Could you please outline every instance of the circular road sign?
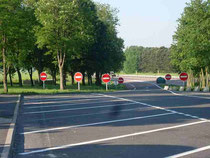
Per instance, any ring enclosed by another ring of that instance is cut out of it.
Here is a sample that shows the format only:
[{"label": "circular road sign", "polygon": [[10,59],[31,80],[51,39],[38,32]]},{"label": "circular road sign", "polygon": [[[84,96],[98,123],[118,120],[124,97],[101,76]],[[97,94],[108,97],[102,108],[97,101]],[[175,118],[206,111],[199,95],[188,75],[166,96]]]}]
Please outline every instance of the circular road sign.
[{"label": "circular road sign", "polygon": [[124,79],[121,77],[119,77],[118,81],[120,84],[124,83]]},{"label": "circular road sign", "polygon": [[41,72],[43,73],[40,73],[40,78],[42,81],[46,81],[47,77],[47,74],[45,72]]},{"label": "circular road sign", "polygon": [[102,80],[105,84],[106,83],[110,82],[111,78],[109,74],[105,74],[102,76]]},{"label": "circular road sign", "polygon": [[168,73],[165,77],[166,80],[171,80],[172,76],[169,74]]},{"label": "circular road sign", "polygon": [[188,79],[188,74],[186,73],[181,73],[179,77],[180,77],[180,80],[185,81]]},{"label": "circular road sign", "polygon": [[83,77],[82,73],[78,72],[76,74],[75,72],[74,79],[78,82],[80,82],[83,78]]}]

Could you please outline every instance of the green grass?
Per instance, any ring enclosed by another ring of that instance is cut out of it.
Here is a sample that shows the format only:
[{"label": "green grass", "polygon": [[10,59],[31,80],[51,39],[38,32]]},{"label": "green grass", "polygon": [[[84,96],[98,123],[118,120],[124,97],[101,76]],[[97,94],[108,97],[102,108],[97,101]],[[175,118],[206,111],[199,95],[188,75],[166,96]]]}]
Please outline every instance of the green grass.
[{"label": "green grass", "polygon": [[[101,93],[106,92],[106,90],[105,85],[99,86],[94,85],[90,86],[86,85],[86,86],[81,85],[81,90],[79,91],[78,92],[77,85],[66,85],[68,86],[64,89],[66,90],[59,90],[59,85],[46,85],[46,89],[43,89],[42,86],[36,86],[32,87],[29,85],[25,85],[22,87],[17,86],[19,85],[15,85],[12,87],[8,85],[8,94],[50,94],[67,93],[92,93],[96,92]],[[117,91],[118,90],[122,90],[126,89],[125,85],[121,85],[115,86],[112,84],[110,85],[109,86],[109,92]],[[3,87],[4,86],[0,85],[0,94],[4,94]]]}]

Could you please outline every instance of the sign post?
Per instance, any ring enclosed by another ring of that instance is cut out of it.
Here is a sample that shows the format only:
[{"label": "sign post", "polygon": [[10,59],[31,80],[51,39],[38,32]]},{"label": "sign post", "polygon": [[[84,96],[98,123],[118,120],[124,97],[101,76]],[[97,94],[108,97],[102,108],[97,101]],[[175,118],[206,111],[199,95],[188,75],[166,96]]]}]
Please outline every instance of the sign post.
[{"label": "sign post", "polygon": [[83,77],[82,73],[78,72],[76,74],[75,72],[74,78],[77,83],[78,81],[78,89],[80,92],[80,82],[83,78]]},{"label": "sign post", "polygon": [[185,86],[185,84],[188,78],[188,74],[184,72],[185,73],[181,73],[179,77],[181,78],[179,79],[183,81],[183,86]]},{"label": "sign post", "polygon": [[40,78],[43,82],[43,89],[45,89],[45,82],[47,78],[47,74],[45,72],[41,72],[43,73],[40,73]]},{"label": "sign post", "polygon": [[110,82],[111,78],[109,74],[105,74],[102,76],[102,80],[105,84],[106,82],[106,91],[108,91],[108,83]]},{"label": "sign post", "polygon": [[166,80],[169,81],[171,80],[172,76],[169,74],[168,73],[165,77]]}]

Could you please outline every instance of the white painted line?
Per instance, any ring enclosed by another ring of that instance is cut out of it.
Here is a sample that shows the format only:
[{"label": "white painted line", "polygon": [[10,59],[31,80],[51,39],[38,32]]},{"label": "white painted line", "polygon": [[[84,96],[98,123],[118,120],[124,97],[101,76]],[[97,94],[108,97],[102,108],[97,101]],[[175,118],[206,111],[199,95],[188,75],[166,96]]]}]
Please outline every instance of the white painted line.
[{"label": "white painted line", "polygon": [[132,90],[136,90],[136,88],[133,84],[129,83],[128,84],[135,89]]},{"label": "white painted line", "polygon": [[99,103],[97,104],[104,103],[114,102],[118,102],[121,100],[111,100],[107,101],[103,101],[91,102],[79,103],[73,104],[75,103],[71,104],[62,104],[52,105],[38,106],[29,106],[24,108],[29,109],[33,109],[46,108],[51,107],[49,108],[54,107],[61,107],[66,106],[81,105],[95,104]]},{"label": "white painted line", "polygon": [[13,149],[12,150],[14,142],[14,137],[16,129],[16,124],[19,110],[21,102],[21,95],[19,95],[18,98],[18,100],[17,100],[14,112],[13,118],[10,124],[7,134],[6,139],[4,145],[4,147],[1,154],[1,158],[7,158],[9,157],[10,153]]},{"label": "white painted line", "polygon": [[[57,117],[42,119],[33,119],[33,121],[26,121],[26,123],[34,122],[41,121],[47,120],[45,121],[51,120],[55,120],[69,118],[80,117],[87,116],[91,116],[105,114],[110,114],[111,113],[109,110],[108,112],[104,112],[90,113],[91,114],[87,113],[89,114],[74,115],[69,116]],[[138,108],[140,107],[137,108],[134,108],[122,110],[119,111],[123,112],[132,111],[138,110],[141,110],[142,108],[145,109],[150,108],[148,107],[145,108],[145,107]]]},{"label": "white painted line", "polygon": [[154,85],[155,86],[164,91],[167,91],[173,94],[178,96],[189,97],[194,98],[205,99],[209,100],[210,98],[206,97],[198,96],[186,95],[177,93],[170,90],[166,90],[163,88],[154,83],[147,82],[143,81],[136,80],[132,80],[132,81],[139,82],[143,82]]},{"label": "white painted line", "polygon": [[[24,103],[24,105],[28,105],[26,106],[30,105],[34,106],[32,105],[46,104],[53,104],[60,103],[60,101],[65,102],[76,102],[87,101],[96,100],[100,100],[98,99],[74,99],[76,100],[68,99],[58,99],[60,100],[56,99],[55,101],[51,101],[47,102],[44,98],[42,101],[41,99],[42,102],[30,102]],[[46,101],[43,102],[43,100],[44,100]]]},{"label": "white painted line", "polygon": [[42,111],[30,112],[26,112],[22,114],[33,114],[48,113],[60,112],[67,111],[72,111],[81,110],[94,109],[101,108],[112,107],[117,105],[121,105],[119,106],[124,105],[128,105],[137,104],[135,103],[126,103],[124,104],[118,104],[112,105],[114,104],[109,105],[99,106],[93,106],[89,107],[77,108],[64,109],[58,110],[52,110]]},{"label": "white painted line", "polygon": [[167,157],[165,158],[177,158],[189,155],[203,151],[208,150],[210,149],[210,145],[208,146],[207,146],[193,150],[182,153],[175,155]]},{"label": "white painted line", "polygon": [[36,102],[45,100],[46,101],[53,101],[56,100],[54,101],[59,100],[57,101],[62,100],[66,100],[75,101],[79,101],[89,99],[101,98],[101,96],[96,96],[84,97],[72,98],[68,96],[63,97],[61,96],[54,96],[57,98],[35,98],[37,99],[34,98],[30,99],[32,98],[28,98],[24,99],[25,104],[26,103],[29,103],[33,101]]},{"label": "white painted line", "polygon": [[42,153],[44,152],[56,150],[68,148],[73,148],[73,147],[85,145],[90,144],[102,142],[114,140],[119,139],[130,137],[142,135],[152,133],[168,130],[180,128],[190,126],[199,124],[207,122],[208,121],[201,121],[197,122],[190,123],[179,125],[168,127],[162,128],[151,130],[140,132],[134,133],[123,135],[117,136],[115,137],[111,137],[100,139],[89,141],[72,144],[69,144],[61,146],[54,147],[42,149],[41,150],[37,150],[21,153],[18,154],[21,155],[28,155],[38,153]]},{"label": "white painted line", "polygon": [[133,100],[117,97],[108,95],[98,94],[103,96],[106,97],[120,99],[126,101],[138,104],[144,105],[150,107],[152,107],[156,109],[160,109],[165,111],[174,113],[182,115],[193,118],[199,119],[205,121],[210,122],[210,120],[204,118],[200,118],[200,117],[184,113],[178,112],[174,110],[166,109],[161,107],[148,104],[147,103],[139,102]]},{"label": "white painted line", "polygon": [[166,113],[162,114],[153,115],[138,117],[130,118],[115,120],[108,121],[98,122],[93,123],[85,124],[70,126],[60,127],[56,128],[52,128],[41,130],[40,130],[35,131],[20,133],[25,135],[30,134],[39,133],[53,131],[68,129],[82,127],[92,126],[106,124],[121,122],[128,121],[143,119],[147,118],[151,118],[163,116],[175,114],[173,113]]}]

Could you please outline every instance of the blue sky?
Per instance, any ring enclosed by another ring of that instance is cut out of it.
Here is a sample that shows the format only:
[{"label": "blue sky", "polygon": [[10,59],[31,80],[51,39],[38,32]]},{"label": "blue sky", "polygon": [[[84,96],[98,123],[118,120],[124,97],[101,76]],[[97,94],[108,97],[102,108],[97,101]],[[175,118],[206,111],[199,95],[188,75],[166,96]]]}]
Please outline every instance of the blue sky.
[{"label": "blue sky", "polygon": [[177,19],[181,17],[181,13],[183,13],[186,2],[190,2],[190,0],[93,0],[101,3],[108,3],[113,7],[119,10],[118,16],[120,20],[120,25],[118,28],[119,36],[123,38],[125,42],[126,47],[133,45],[143,46],[148,47],[157,47],[164,46],[169,47],[172,43],[172,36],[176,30],[177,26]]}]

